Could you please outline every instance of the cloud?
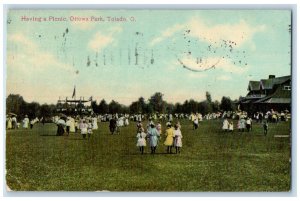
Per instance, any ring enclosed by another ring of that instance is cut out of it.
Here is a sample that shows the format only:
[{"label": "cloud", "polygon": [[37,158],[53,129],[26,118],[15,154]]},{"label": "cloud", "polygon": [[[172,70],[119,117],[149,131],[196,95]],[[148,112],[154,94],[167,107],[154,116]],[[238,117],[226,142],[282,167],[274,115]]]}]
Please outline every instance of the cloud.
[{"label": "cloud", "polygon": [[20,33],[17,33],[13,34],[9,34],[8,39],[7,37],[8,41],[9,41],[13,43],[17,44],[24,47],[30,47],[32,49],[37,49],[37,45],[32,41],[26,37],[25,36],[24,34]]},{"label": "cloud", "polygon": [[120,26],[109,27],[106,31],[99,31],[96,33],[94,35],[90,41],[88,43],[88,48],[94,51],[99,51],[107,46],[116,42],[115,39],[116,35],[122,32],[123,28]]},{"label": "cloud", "polygon": [[15,33],[8,36],[8,41],[10,45],[14,44],[20,49],[16,52],[11,50],[7,52],[7,63],[8,67],[20,68],[18,69],[29,72],[31,71],[35,71],[56,70],[63,70],[69,72],[73,70],[73,67],[68,64],[62,62],[57,59],[53,54],[42,49],[34,42],[27,37],[22,33]]},{"label": "cloud", "polygon": [[[75,70],[72,66],[57,59],[57,57],[43,48],[29,38],[23,33],[15,33],[8,36],[8,47],[6,63],[7,65],[7,93],[17,93],[21,94],[29,101],[30,101],[53,102],[53,98],[56,99],[53,95],[73,84],[74,79],[76,75]],[[18,47],[15,49],[10,47]],[[61,84],[65,82],[65,86]]]},{"label": "cloud", "polygon": [[88,44],[88,47],[93,50],[96,51],[100,50],[107,46],[114,41],[113,37],[112,36],[108,36],[101,33],[102,32],[97,32],[93,37]]},{"label": "cloud", "polygon": [[253,26],[247,23],[243,19],[238,22],[233,24],[219,24],[211,26],[204,23],[201,19],[197,18],[191,18],[187,23],[187,27],[191,28],[190,29],[190,36],[209,42],[209,43],[216,42],[223,40],[228,40],[233,41],[239,46],[250,40],[255,33],[264,31],[265,29],[265,25],[263,25]]},{"label": "cloud", "polygon": [[168,28],[162,32],[161,32],[160,36],[159,36],[155,38],[150,42],[150,46],[153,46],[168,38],[172,36],[177,32],[183,29],[184,27],[184,25],[176,24],[174,25],[173,26]]},{"label": "cloud", "polygon": [[149,44],[151,46],[158,44],[164,40],[168,39],[172,36],[177,32],[185,30],[185,31],[189,30],[189,36],[210,43],[221,42],[221,40],[227,40],[234,41],[238,47],[251,40],[254,34],[264,31],[266,27],[265,25],[259,25],[255,26],[248,24],[245,20],[241,20],[236,23],[218,24],[214,25],[206,24],[200,17],[194,17],[189,19],[189,20],[182,24],[176,24],[172,26],[167,28],[161,32],[160,36],[153,39]]}]

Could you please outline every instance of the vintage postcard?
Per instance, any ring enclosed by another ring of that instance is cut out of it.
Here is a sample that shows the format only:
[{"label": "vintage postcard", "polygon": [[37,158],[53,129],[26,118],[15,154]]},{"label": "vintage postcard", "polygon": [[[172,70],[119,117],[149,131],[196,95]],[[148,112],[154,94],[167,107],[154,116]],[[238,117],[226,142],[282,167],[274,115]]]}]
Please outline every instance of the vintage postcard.
[{"label": "vintage postcard", "polygon": [[289,192],[292,187],[291,127],[292,35],[292,10],[218,9],[193,9],[175,10],[135,9],[89,10],[9,9],[7,13],[6,30],[6,168],[6,183],[8,191],[150,192]]}]

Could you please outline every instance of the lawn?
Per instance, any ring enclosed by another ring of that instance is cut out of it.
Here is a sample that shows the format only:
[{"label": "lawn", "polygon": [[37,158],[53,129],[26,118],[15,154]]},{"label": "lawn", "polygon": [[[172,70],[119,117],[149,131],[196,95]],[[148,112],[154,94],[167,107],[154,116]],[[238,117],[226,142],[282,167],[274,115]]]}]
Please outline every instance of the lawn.
[{"label": "lawn", "polygon": [[151,192],[174,191],[202,192],[213,191],[248,191],[279,192],[291,190],[291,147],[290,138],[282,137],[274,137],[274,135],[290,135],[290,122],[281,122],[277,124],[269,124],[269,132],[267,136],[263,135],[262,125],[254,123],[252,133],[242,132],[225,133],[221,131],[221,120],[215,120],[205,121],[200,123],[199,129],[193,131],[191,121],[181,120],[183,139],[183,147],[180,154],[165,154],[166,150],[163,144],[164,139],[160,140],[157,154],[151,155],[149,146],[146,147],[146,153],[142,156],[136,146],[136,126],[134,122],[130,122],[130,126],[121,128],[121,135],[110,135],[107,122],[101,122],[90,140],[82,140],[80,133],[67,136],[56,136],[56,124],[36,124],[33,129],[8,130],[6,134],[6,180],[10,189],[20,191],[143,191]]}]

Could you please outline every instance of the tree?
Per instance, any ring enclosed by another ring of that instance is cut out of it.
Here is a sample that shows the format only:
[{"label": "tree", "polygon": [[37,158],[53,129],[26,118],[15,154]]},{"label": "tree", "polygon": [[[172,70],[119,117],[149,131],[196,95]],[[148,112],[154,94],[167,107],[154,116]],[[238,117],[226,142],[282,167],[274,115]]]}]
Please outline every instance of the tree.
[{"label": "tree", "polygon": [[49,117],[53,115],[53,112],[50,106],[46,104],[42,104],[44,105],[41,105],[40,109],[40,113],[41,117]]},{"label": "tree", "polygon": [[121,105],[117,102],[113,100],[109,103],[108,107],[109,109],[109,113],[113,114],[117,113],[121,113],[121,109],[122,109]]},{"label": "tree", "polygon": [[22,111],[22,105],[23,107],[26,103],[23,99],[23,97],[18,94],[14,95],[16,94],[10,94],[6,99],[6,113],[7,113],[11,112],[16,114],[19,115],[22,113],[20,112],[25,112],[27,111]]},{"label": "tree", "polygon": [[136,100],[134,103],[133,101],[129,107],[129,110],[131,114],[142,112],[140,110],[139,104]]},{"label": "tree", "polygon": [[174,112],[177,113],[183,113],[183,107],[180,103],[176,103],[174,107]]},{"label": "tree", "polygon": [[163,100],[163,94],[159,92],[156,92],[155,94],[151,96],[149,100],[149,104],[150,104],[154,111],[155,112],[164,113],[165,111],[165,107],[164,103],[165,103]]},{"label": "tree", "polygon": [[31,119],[37,117],[39,117],[41,113],[40,111],[40,107],[39,103],[35,102],[30,102],[32,103],[28,103],[28,117]]},{"label": "tree", "polygon": [[166,112],[169,114],[173,113],[175,109],[175,108],[174,104],[165,102],[166,108]]},{"label": "tree", "polygon": [[96,101],[92,101],[91,104],[92,109],[94,112],[95,113],[99,113],[98,109],[99,111],[99,108]]},{"label": "tree", "polygon": [[102,99],[98,106],[98,112],[101,114],[107,114],[109,112],[109,108],[108,105],[104,99]]},{"label": "tree", "polygon": [[235,110],[235,106],[233,102],[230,98],[231,97],[227,97],[223,96],[221,101],[220,108],[221,110],[226,111],[231,111]]},{"label": "tree", "polygon": [[212,111],[214,112],[218,112],[220,109],[220,102],[216,100],[217,101],[212,102]]},{"label": "tree", "polygon": [[206,106],[206,111],[207,113],[211,113],[213,111],[212,106],[213,103],[212,102],[211,94],[208,92],[206,92],[206,103],[207,101]]},{"label": "tree", "polygon": [[202,114],[207,114],[211,112],[211,105],[207,102],[209,101],[203,101],[201,102],[200,102],[198,106],[199,108],[199,112]]},{"label": "tree", "polygon": [[211,94],[210,93],[206,91],[206,100],[210,105],[212,102]]}]

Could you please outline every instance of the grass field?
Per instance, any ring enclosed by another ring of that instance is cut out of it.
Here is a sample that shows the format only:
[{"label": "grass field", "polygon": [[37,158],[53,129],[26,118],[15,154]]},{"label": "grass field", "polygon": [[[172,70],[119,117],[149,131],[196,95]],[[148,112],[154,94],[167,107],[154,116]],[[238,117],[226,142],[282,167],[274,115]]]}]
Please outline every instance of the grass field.
[{"label": "grass field", "polygon": [[134,122],[130,122],[130,126],[121,128],[121,135],[109,135],[108,123],[99,123],[99,130],[95,131],[90,140],[83,140],[80,134],[56,137],[56,124],[38,124],[32,129],[8,130],[6,136],[6,180],[10,189],[21,191],[151,191],[159,192],[164,191],[195,191],[199,192],[214,191],[262,191],[267,192],[276,191],[289,191],[291,187],[291,149],[290,138],[275,138],[274,135],[290,135],[290,122],[281,122],[277,124],[269,124],[269,132],[267,136],[263,135],[262,125],[254,123],[252,132],[240,133],[236,131],[232,133],[225,133],[221,131],[221,120],[212,120],[201,122],[198,130],[193,130],[190,122],[181,120],[183,139],[183,147],[180,154],[165,154],[166,150],[163,144],[164,139],[161,139],[156,155],[150,155],[150,146],[146,146],[146,154],[141,155],[136,145],[136,126]]}]

